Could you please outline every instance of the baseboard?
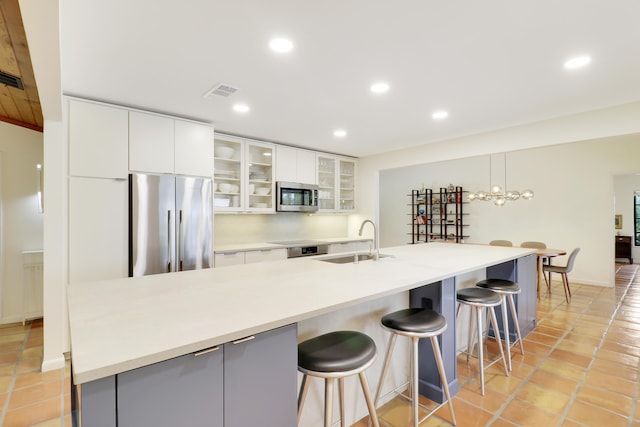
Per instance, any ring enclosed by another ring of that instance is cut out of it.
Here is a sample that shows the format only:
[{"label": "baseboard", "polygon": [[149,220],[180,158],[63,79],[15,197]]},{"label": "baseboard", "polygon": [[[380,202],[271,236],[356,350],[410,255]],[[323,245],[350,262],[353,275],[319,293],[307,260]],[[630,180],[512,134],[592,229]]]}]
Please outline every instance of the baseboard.
[{"label": "baseboard", "polygon": [[26,319],[23,319],[22,315],[17,315],[13,316],[3,317],[1,321],[0,320],[0,324],[4,325],[16,323],[24,323],[22,322]]},{"label": "baseboard", "polygon": [[41,371],[44,372],[65,368],[66,364],[64,355],[60,355],[59,357],[53,359],[43,360],[43,362],[41,366]]}]

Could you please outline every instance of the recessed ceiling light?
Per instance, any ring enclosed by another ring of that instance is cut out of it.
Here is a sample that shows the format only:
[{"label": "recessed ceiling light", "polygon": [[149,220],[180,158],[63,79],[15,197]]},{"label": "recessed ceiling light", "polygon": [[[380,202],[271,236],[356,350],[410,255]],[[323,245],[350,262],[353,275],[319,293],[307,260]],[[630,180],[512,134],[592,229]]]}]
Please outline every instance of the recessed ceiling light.
[{"label": "recessed ceiling light", "polygon": [[293,43],[289,40],[284,38],[275,38],[271,40],[269,44],[270,48],[276,52],[281,53],[285,53],[291,51],[293,47]]},{"label": "recessed ceiling light", "polygon": [[334,131],[334,136],[339,137],[345,137],[347,134],[348,133],[344,130],[340,129]]},{"label": "recessed ceiling light", "polygon": [[233,110],[240,113],[245,113],[249,111],[249,107],[247,105],[243,104],[236,104],[233,106]]},{"label": "recessed ceiling light", "polygon": [[383,82],[378,82],[373,84],[370,88],[371,91],[375,93],[383,93],[388,91],[389,90],[389,86],[387,83]]},{"label": "recessed ceiling light", "polygon": [[564,67],[567,69],[572,69],[579,68],[583,67],[587,65],[591,62],[591,58],[588,56],[578,56],[580,57],[575,57],[568,60],[564,63]]},{"label": "recessed ceiling light", "polygon": [[448,112],[443,110],[439,111],[437,111],[432,114],[432,118],[436,120],[440,120],[444,119],[448,117]]}]

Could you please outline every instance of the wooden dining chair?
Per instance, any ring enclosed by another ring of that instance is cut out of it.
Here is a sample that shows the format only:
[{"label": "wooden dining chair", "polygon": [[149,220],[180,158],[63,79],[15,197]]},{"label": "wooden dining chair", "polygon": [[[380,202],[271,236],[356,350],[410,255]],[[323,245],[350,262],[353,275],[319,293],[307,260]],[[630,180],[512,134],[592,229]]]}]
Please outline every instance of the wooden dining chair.
[{"label": "wooden dining chair", "polygon": [[542,242],[534,241],[528,241],[520,243],[520,247],[526,248],[545,249],[547,248],[546,244]]},{"label": "wooden dining chair", "polygon": [[560,273],[562,277],[565,290],[565,297],[568,304],[571,298],[571,292],[568,280],[567,274],[572,270],[575,259],[577,255],[581,248],[575,248],[570,254],[568,258],[567,262],[565,266],[553,265],[551,264],[543,266],[543,271],[549,273],[549,282],[547,283],[548,287],[549,293],[551,292],[551,273]]},{"label": "wooden dining chair", "polygon": [[[547,247],[545,243],[536,241],[525,241],[520,244],[520,247],[525,248],[542,249],[546,249]],[[542,257],[542,265],[548,265],[549,263],[549,258],[547,257]],[[550,282],[547,278],[547,274],[543,272],[543,276],[548,288]]]},{"label": "wooden dining chair", "polygon": [[493,240],[488,244],[495,246],[499,246],[512,247],[513,245],[511,241],[505,240]]}]

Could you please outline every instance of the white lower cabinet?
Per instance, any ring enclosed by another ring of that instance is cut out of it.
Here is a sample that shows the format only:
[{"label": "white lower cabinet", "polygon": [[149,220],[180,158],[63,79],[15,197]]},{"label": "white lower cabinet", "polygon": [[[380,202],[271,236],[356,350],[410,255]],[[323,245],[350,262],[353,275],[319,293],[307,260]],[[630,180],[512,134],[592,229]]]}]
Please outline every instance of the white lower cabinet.
[{"label": "white lower cabinet", "polygon": [[83,427],[132,427],[143,426],[166,427],[184,426],[205,427],[295,426],[297,414],[296,402],[297,388],[297,324],[291,324],[196,353],[186,355],[73,387],[73,414]]},{"label": "white lower cabinet", "polygon": [[245,252],[225,252],[223,253],[214,253],[214,268],[236,265],[240,265],[245,263]]},{"label": "white lower cabinet", "polygon": [[244,264],[248,264],[262,262],[283,260],[287,260],[287,250],[283,248],[279,248],[277,249],[256,250],[233,252],[227,252],[215,253],[214,258],[214,265],[216,268],[220,267]]},{"label": "white lower cabinet", "polygon": [[245,252],[245,264],[271,261],[286,260],[287,258],[287,249],[268,249],[266,250],[249,251]]}]

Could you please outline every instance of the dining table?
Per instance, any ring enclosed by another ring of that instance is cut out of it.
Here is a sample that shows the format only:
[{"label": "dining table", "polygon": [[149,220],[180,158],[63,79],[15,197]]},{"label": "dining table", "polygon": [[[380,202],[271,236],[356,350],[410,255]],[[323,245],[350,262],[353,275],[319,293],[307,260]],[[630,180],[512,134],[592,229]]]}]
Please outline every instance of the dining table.
[{"label": "dining table", "polygon": [[543,266],[544,259],[550,259],[557,256],[561,256],[566,255],[566,250],[561,249],[543,248],[537,248],[537,274],[538,272],[537,281],[537,287],[538,297],[540,294],[540,278],[541,274],[544,275]]}]

